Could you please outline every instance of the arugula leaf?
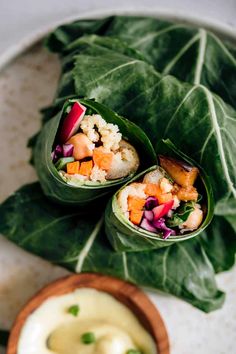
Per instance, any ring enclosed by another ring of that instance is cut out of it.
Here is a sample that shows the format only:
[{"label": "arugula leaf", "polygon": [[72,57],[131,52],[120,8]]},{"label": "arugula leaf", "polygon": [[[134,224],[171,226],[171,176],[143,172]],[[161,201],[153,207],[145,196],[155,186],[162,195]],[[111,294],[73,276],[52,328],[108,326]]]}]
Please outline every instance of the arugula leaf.
[{"label": "arugula leaf", "polygon": [[104,235],[103,217],[99,213],[85,216],[78,215],[75,211],[64,207],[56,206],[45,197],[38,183],[34,183],[22,187],[0,206],[0,230],[7,238],[26,250],[78,273],[83,272],[98,272],[119,277],[148,288],[157,289],[174,295],[192,304],[205,312],[209,312],[221,307],[224,300],[224,293],[218,289],[214,277],[214,271],[199,240],[195,239],[158,250],[146,252],[117,253],[113,251],[108,241]]},{"label": "arugula leaf", "polygon": [[194,202],[190,201],[191,202],[186,202],[181,204],[180,206],[176,211],[171,218],[167,219],[166,224],[169,227],[176,227],[180,225],[185,221],[189,218],[188,217],[190,214],[194,209]]}]

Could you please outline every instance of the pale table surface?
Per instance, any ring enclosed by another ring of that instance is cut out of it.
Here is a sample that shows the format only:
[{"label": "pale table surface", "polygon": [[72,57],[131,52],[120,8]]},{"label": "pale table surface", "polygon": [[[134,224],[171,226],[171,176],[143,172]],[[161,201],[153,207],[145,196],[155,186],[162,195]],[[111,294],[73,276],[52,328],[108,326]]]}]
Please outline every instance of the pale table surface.
[{"label": "pale table surface", "polygon": [[214,21],[231,26],[232,28],[236,28],[236,1],[234,0],[146,0],[52,0],[42,0],[38,1],[34,0],[0,0],[0,54],[13,45],[17,44],[21,39],[36,31],[49,26],[52,23],[62,20],[67,17],[80,15],[84,13],[88,13],[100,11],[104,12],[111,11],[137,11],[142,13],[142,10],[153,12],[167,13],[173,15],[191,16],[206,21]]}]

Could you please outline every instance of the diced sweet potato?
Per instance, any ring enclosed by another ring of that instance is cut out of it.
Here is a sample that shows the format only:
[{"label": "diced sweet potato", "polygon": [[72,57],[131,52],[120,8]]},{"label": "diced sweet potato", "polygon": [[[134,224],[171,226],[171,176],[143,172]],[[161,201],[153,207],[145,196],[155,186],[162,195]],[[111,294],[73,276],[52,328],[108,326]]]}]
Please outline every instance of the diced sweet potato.
[{"label": "diced sweet potato", "polygon": [[101,147],[97,148],[95,148],[93,154],[93,158],[94,164],[98,166],[101,169],[107,171],[110,169],[112,162],[112,161],[114,154],[111,152],[105,152],[103,148]]},{"label": "diced sweet potato", "polygon": [[86,176],[90,176],[93,166],[93,163],[91,159],[90,161],[86,161],[81,163],[79,171],[79,174]]},{"label": "diced sweet potato", "polygon": [[67,163],[66,168],[67,166],[67,173],[70,174],[78,174],[79,172],[80,162],[78,161],[74,161],[76,162]]},{"label": "diced sweet potato", "polygon": [[129,196],[128,199],[128,211],[138,211],[142,210],[146,202],[146,199],[141,198],[136,196]]},{"label": "diced sweet potato", "polygon": [[143,211],[131,210],[130,213],[129,217],[131,222],[136,225],[139,225],[142,219],[143,213]]},{"label": "diced sweet potato", "polygon": [[165,194],[161,194],[157,197],[158,201],[159,204],[163,204],[168,202],[172,200],[173,200],[173,196],[172,193],[163,193]]},{"label": "diced sweet potato", "polygon": [[198,175],[199,171],[197,167],[195,167],[188,165],[183,161],[173,159],[173,158],[160,155],[159,158],[161,167],[164,169],[175,182],[183,187],[186,187],[193,186]]},{"label": "diced sweet potato", "polygon": [[157,197],[162,193],[160,188],[158,184],[148,183],[147,182],[145,189],[145,193],[149,196]]},{"label": "diced sweet potato", "polygon": [[198,197],[198,193],[195,187],[191,186],[187,187],[181,187],[177,192],[177,196],[179,200],[184,201],[197,201]]}]

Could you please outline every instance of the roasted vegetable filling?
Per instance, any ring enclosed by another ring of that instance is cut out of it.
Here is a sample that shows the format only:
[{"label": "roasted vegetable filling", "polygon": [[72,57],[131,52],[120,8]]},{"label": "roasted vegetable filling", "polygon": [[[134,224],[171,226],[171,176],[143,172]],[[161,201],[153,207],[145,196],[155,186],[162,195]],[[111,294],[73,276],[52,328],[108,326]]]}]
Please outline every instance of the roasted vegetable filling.
[{"label": "roasted vegetable filling", "polygon": [[67,113],[60,128],[56,141],[55,147],[52,152],[52,160],[61,176],[68,184],[77,185],[87,181],[104,183],[105,181],[120,179],[135,173],[139,166],[139,158],[136,150],[130,143],[123,139],[118,127],[116,124],[108,123],[101,116],[97,114],[86,115],[86,108],[76,101],[72,106],[68,107]]},{"label": "roasted vegetable filling", "polygon": [[197,190],[196,183],[199,172],[198,168],[186,164],[185,162],[164,156],[159,156],[160,166],[145,175],[142,180],[131,184],[122,189],[117,196],[118,204],[126,218],[133,224],[140,228],[153,233],[160,234],[165,239],[171,236],[175,236],[198,229],[202,222],[204,214],[201,202],[201,196]]}]

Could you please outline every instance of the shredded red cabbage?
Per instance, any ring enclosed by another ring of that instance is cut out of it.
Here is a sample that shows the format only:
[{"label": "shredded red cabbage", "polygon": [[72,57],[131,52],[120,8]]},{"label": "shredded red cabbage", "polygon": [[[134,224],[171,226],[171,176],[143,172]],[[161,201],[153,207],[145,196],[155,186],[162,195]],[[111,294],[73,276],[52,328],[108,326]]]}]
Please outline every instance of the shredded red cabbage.
[{"label": "shredded red cabbage", "polygon": [[60,145],[56,145],[55,149],[52,151],[51,155],[53,163],[56,163],[57,162],[59,158],[63,156],[63,150],[61,146]]},{"label": "shredded red cabbage", "polygon": [[71,157],[73,153],[74,147],[72,144],[63,144],[62,147],[62,153],[63,157]]},{"label": "shredded red cabbage", "polygon": [[158,205],[158,203],[157,198],[153,197],[148,197],[145,204],[145,209],[147,210],[151,210]]},{"label": "shredded red cabbage", "polygon": [[151,224],[151,222],[144,217],[141,222],[140,227],[150,232],[154,232],[156,233],[157,231],[155,227]]},{"label": "shredded red cabbage", "polygon": [[167,239],[170,235],[174,235],[175,237],[176,233],[174,230],[173,230],[167,227],[165,223],[165,219],[163,218],[161,218],[157,220],[153,220],[152,225],[157,229],[161,231],[163,231],[163,239]]},{"label": "shredded red cabbage", "polygon": [[152,211],[150,210],[145,210],[144,213],[144,219],[145,217],[148,221],[152,221],[154,216]]}]

